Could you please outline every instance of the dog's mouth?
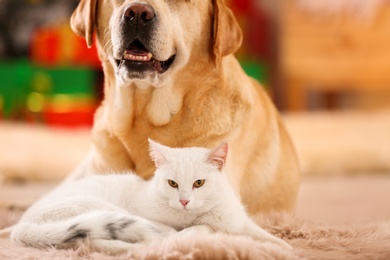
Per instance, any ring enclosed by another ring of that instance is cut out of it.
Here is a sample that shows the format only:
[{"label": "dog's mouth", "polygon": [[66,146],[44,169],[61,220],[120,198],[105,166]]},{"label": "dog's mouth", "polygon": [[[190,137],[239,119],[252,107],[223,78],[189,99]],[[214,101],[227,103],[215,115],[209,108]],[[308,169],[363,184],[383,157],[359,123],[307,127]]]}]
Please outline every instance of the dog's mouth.
[{"label": "dog's mouth", "polygon": [[155,71],[159,73],[163,73],[169,69],[175,59],[175,55],[173,55],[168,59],[164,61],[160,61],[154,58],[153,54],[136,38],[124,51],[120,60],[116,60],[118,68],[124,66],[130,71],[141,72],[148,71]]}]

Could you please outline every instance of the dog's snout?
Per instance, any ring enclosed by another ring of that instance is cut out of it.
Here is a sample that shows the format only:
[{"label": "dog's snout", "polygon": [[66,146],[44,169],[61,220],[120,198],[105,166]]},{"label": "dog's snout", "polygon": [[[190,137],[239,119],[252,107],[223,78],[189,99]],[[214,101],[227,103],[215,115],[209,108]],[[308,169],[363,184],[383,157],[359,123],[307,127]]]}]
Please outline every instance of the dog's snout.
[{"label": "dog's snout", "polygon": [[125,8],[123,16],[124,18],[134,22],[138,22],[140,24],[145,24],[154,20],[155,16],[155,12],[152,6],[148,5],[149,4],[137,3],[132,3]]}]

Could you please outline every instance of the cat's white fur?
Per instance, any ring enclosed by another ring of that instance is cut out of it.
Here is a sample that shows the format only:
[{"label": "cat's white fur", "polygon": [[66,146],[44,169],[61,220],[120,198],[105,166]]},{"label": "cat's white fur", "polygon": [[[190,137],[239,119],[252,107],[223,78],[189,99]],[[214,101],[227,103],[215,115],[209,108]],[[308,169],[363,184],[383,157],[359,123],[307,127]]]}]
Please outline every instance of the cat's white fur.
[{"label": "cat's white fur", "polygon": [[[228,151],[228,143],[222,143],[213,150],[202,148],[170,148],[149,140],[150,146],[150,154],[157,167],[153,178],[147,182],[133,173],[116,175],[89,176],[77,181],[65,183],[39,201],[28,209],[11,233],[12,242],[22,245],[42,248],[54,246],[63,247],[87,237],[91,246],[104,251],[121,252],[131,249],[135,242],[145,242],[161,239],[172,234],[177,235],[192,232],[224,232],[230,234],[249,236],[259,241],[270,241],[289,248],[286,242],[268,233],[253,222],[246,213],[244,208],[229,185],[224,169]],[[202,186],[198,188],[194,186],[199,179]],[[170,179],[178,187],[173,187],[168,183]]]}]

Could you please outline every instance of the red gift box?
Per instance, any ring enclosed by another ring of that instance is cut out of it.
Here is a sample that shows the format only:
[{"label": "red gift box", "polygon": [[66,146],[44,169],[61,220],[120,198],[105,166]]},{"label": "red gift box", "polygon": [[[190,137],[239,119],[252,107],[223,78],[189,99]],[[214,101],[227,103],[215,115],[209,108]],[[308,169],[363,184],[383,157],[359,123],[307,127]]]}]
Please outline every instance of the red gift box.
[{"label": "red gift box", "polygon": [[101,64],[97,54],[97,50],[94,44],[92,48],[88,48],[84,39],[74,34],[68,24],[63,25],[55,26],[49,26],[37,28],[33,34],[31,42],[31,48],[30,57],[33,62],[41,65],[50,66],[62,66],[66,65],[79,66],[85,66],[89,67],[100,68]]}]

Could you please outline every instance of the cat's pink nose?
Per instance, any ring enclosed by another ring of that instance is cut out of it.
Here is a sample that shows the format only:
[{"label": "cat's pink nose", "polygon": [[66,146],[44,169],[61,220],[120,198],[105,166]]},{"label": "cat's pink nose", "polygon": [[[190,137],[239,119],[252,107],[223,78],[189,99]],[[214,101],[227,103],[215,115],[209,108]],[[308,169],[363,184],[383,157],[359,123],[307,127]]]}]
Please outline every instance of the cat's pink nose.
[{"label": "cat's pink nose", "polygon": [[180,200],[180,203],[185,207],[189,202],[189,200]]}]

